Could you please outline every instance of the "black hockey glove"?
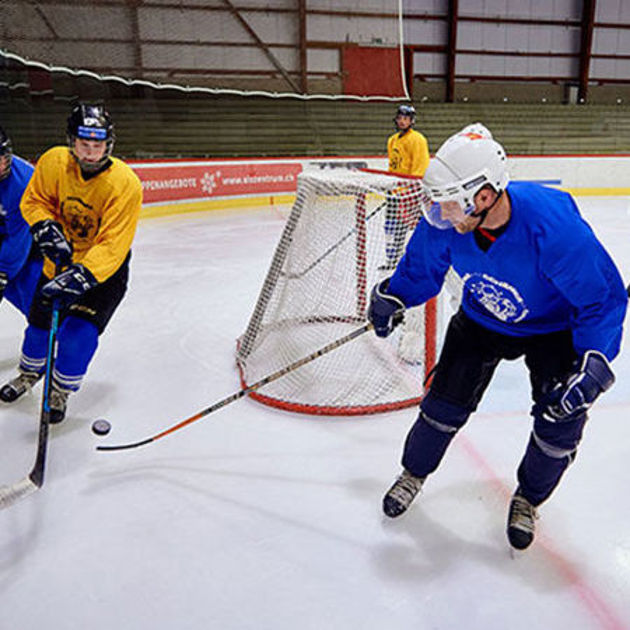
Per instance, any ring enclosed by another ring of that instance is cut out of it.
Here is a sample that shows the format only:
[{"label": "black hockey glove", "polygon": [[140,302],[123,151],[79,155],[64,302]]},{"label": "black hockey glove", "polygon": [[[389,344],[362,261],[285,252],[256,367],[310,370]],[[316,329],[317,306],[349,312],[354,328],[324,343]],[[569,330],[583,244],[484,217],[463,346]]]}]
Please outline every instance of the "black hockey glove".
[{"label": "black hockey glove", "polygon": [[43,296],[52,300],[59,300],[64,306],[74,302],[90,289],[97,286],[98,282],[87,268],[80,264],[73,264],[64,271],[58,274],[41,288],[41,292]]},{"label": "black hockey glove", "polygon": [[404,317],[405,305],[399,298],[387,292],[389,284],[389,277],[373,287],[370,298],[370,302],[367,315],[368,319],[373,324],[376,335],[380,337],[387,337],[392,333],[395,327],[403,321]]},{"label": "black hockey glove", "polygon": [[573,420],[580,413],[589,409],[600,394],[608,390],[614,383],[615,377],[605,356],[597,351],[591,350],[585,353],[579,371],[570,377],[567,382],[558,384],[539,405],[539,412],[544,419],[553,422],[564,422]]},{"label": "black hockey glove", "polygon": [[0,271],[0,301],[2,300],[4,293],[8,283],[8,276],[5,271]]},{"label": "black hockey glove", "polygon": [[39,248],[42,254],[60,266],[65,266],[70,264],[72,260],[72,245],[65,237],[62,226],[57,222],[50,219],[47,219],[36,223],[31,228],[31,232],[35,243]]}]

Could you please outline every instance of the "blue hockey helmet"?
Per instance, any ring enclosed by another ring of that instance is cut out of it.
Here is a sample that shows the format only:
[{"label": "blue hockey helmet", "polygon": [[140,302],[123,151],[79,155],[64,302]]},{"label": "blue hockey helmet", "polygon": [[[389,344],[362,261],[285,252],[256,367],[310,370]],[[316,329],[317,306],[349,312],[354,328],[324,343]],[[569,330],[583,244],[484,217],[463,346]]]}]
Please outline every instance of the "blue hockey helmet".
[{"label": "blue hockey helmet", "polygon": [[394,119],[395,123],[398,116],[406,116],[410,117],[412,126],[416,121],[416,111],[412,104],[402,104],[398,106],[395,118]]}]

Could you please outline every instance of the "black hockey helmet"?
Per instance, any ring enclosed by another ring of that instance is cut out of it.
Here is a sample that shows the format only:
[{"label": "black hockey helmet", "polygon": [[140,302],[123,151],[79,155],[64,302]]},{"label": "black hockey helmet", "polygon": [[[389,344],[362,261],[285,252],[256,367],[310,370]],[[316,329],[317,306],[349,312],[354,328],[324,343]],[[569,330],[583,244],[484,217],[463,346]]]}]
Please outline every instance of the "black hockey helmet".
[{"label": "black hockey helmet", "polygon": [[[12,144],[10,139],[2,127],[0,127],[0,159],[2,161],[0,165],[0,181],[6,179],[10,174],[12,158],[13,158]],[[3,158],[9,158],[6,160]]]},{"label": "black hockey helmet", "polygon": [[[115,139],[113,123],[109,114],[102,105],[79,102],[74,106],[67,120],[67,137],[70,150],[82,169],[89,172],[100,169],[111,156]],[[74,151],[74,143],[77,138],[86,140],[105,141],[106,149],[103,158],[97,162],[91,163],[79,160]]]},{"label": "black hockey helmet", "polygon": [[402,104],[398,106],[394,120],[396,123],[396,118],[401,115],[410,117],[412,126],[416,123],[416,111],[412,104]]}]

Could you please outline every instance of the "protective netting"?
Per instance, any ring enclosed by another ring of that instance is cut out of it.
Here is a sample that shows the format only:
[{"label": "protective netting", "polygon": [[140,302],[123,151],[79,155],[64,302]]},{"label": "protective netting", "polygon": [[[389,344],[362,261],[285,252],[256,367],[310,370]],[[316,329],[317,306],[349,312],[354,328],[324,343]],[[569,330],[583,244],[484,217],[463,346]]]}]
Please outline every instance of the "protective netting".
[{"label": "protective netting", "polygon": [[[275,253],[248,328],[238,342],[237,361],[245,388],[341,337],[365,323],[370,290],[378,281],[390,275],[403,252],[406,240],[419,220],[419,201],[423,191],[419,180],[380,173],[342,169],[306,171],[299,176],[296,200]],[[415,404],[422,396],[424,379],[435,360],[436,304],[407,311],[405,321],[388,339],[380,339],[370,332],[291,372],[251,396],[265,403],[304,413],[343,415],[379,412]]]},{"label": "protective netting", "polygon": [[[381,6],[365,7],[351,19],[328,6],[301,6],[285,0],[254,0],[237,7],[228,0],[207,1],[199,0],[142,2],[135,0],[115,0],[82,3],[77,0],[32,0],[28,2],[13,0],[3,5],[0,33],[0,80],[14,90],[26,85],[31,92],[68,91],[68,82],[93,80],[106,84],[97,91],[108,93],[130,86],[140,93],[145,89],[190,94],[260,96],[279,98],[342,100],[409,100],[404,59],[402,0],[389,7],[385,18]],[[383,82],[366,89],[347,89],[348,70],[343,61],[344,54],[356,52],[360,48],[373,51],[392,50],[385,69],[379,67],[386,78],[396,74],[396,89],[378,91]],[[19,65],[27,69],[27,78],[19,77]],[[1,77],[3,64],[10,66],[11,72]],[[322,43],[316,34],[324,32],[327,38]]]}]

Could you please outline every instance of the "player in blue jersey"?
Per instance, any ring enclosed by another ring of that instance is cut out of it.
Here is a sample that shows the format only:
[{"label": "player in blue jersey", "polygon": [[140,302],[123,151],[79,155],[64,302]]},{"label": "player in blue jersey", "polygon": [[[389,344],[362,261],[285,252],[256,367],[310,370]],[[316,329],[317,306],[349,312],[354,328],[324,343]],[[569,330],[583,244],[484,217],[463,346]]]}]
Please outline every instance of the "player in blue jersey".
[{"label": "player in blue jersey", "polygon": [[0,126],[0,299],[5,298],[27,317],[42,266],[42,259],[36,249],[31,247],[32,239],[29,228],[20,211],[20,201],[33,172],[33,166],[24,160],[13,155],[11,140]]},{"label": "player in blue jersey", "polygon": [[383,510],[390,518],[402,514],[440,463],[450,442],[476,409],[500,361],[524,357],[531,379],[533,428],[517,473],[518,485],[510,503],[506,533],[513,548],[525,549],[533,542],[536,508],[551,495],[576,453],[591,404],[615,382],[610,363],[619,352],[627,301],[626,290],[614,262],[581,216],[570,194],[531,183],[508,182],[505,151],[482,125],[474,125],[449,138],[438,151],[425,173],[426,201],[423,215],[394,274],[373,288],[368,316],[378,336],[387,336],[402,318],[405,309],[425,302],[439,292],[450,266],[464,279],[461,306],[450,321],[432,383],[421,404],[419,415],[406,440],[402,459],[403,471],[383,499]]}]

